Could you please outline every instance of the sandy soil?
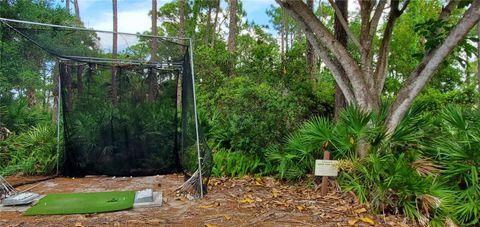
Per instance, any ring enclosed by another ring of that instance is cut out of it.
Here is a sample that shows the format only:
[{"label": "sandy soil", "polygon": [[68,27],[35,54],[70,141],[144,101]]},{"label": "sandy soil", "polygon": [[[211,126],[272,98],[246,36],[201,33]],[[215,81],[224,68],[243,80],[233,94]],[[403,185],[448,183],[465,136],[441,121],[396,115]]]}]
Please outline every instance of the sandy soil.
[{"label": "sandy soil", "polygon": [[[101,176],[78,178],[57,178],[48,180],[41,183],[19,186],[18,191],[33,187],[31,191],[42,194],[53,193],[106,191],[121,190],[139,190],[151,187],[155,191],[163,191],[164,202],[162,207],[133,209],[119,212],[82,215],[24,216],[19,212],[0,212],[0,226],[152,226],[412,226],[400,216],[393,216],[375,215],[364,205],[357,204],[353,195],[336,192],[332,188],[330,193],[324,197],[320,196],[319,190],[315,190],[315,185],[311,183],[303,183],[289,184],[277,181],[271,178],[256,178],[252,177],[236,178],[212,178],[209,184],[209,192],[202,200],[189,200],[183,197],[177,197],[174,189],[183,183],[183,175],[172,175],[126,178],[120,177],[114,178]],[[18,176],[14,179],[18,183],[23,178]]]}]

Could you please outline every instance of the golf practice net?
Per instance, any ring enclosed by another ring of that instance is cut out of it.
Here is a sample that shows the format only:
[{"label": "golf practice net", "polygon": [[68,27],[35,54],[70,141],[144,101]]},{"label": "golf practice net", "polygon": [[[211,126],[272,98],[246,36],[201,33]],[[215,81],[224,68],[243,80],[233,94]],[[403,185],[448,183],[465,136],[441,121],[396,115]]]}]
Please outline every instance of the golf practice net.
[{"label": "golf practice net", "polygon": [[[103,175],[120,176],[139,176],[182,172],[191,177],[179,189],[202,195],[213,165],[213,158],[197,120],[191,46],[188,39],[177,39],[146,35],[121,33],[5,19],[0,19],[0,34],[2,39],[15,40],[19,48],[24,48],[26,61],[35,64],[46,64],[50,70],[51,84],[59,94],[61,112],[58,122],[61,127],[59,131],[63,137],[63,146],[59,151],[59,173],[68,176]],[[35,62],[40,56],[48,61],[44,62]],[[114,45],[114,39],[118,40],[115,48]]]}]

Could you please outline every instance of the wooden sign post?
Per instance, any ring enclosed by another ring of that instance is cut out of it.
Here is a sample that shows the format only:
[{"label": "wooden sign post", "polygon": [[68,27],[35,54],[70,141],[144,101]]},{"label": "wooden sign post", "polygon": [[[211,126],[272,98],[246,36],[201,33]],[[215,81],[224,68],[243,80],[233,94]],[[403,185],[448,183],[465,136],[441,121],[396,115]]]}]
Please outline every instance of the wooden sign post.
[{"label": "wooden sign post", "polygon": [[321,195],[324,196],[327,194],[328,190],[328,177],[331,176],[336,176],[338,175],[338,171],[336,166],[338,162],[334,160],[330,160],[330,152],[329,152],[325,150],[324,153],[324,159],[322,160],[316,160],[315,169],[315,175],[318,176],[322,176],[321,191]]}]

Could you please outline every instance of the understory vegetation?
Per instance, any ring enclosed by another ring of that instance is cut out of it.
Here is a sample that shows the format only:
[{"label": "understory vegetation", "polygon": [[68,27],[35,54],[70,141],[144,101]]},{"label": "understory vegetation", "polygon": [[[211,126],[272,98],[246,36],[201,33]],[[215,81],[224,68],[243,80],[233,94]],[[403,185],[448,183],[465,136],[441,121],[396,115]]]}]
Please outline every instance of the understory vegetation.
[{"label": "understory vegetation", "polygon": [[[379,110],[369,112],[356,105],[339,105],[335,100],[339,92],[334,75],[314,52],[299,24],[276,4],[267,10],[270,27],[239,19],[232,52],[223,30],[231,12],[217,1],[185,1],[165,2],[158,10],[158,35],[176,37],[182,34],[192,38],[199,120],[202,130],[213,153],[214,164],[210,175],[217,177],[233,177],[249,175],[270,176],[293,183],[312,178],[316,159],[322,159],[325,151],[330,151],[332,159],[339,160],[339,175],[335,179],[343,191],[353,192],[360,203],[367,203],[378,213],[401,214],[423,226],[480,225],[480,99],[478,85],[477,29],[473,29],[451,52],[439,66],[430,81],[415,99],[397,127],[390,133],[385,127],[390,108],[402,86],[425,56],[432,52],[454,27],[472,1],[464,1],[452,11],[453,19],[442,21],[436,17],[444,8],[444,0],[399,1],[410,3],[393,27],[385,83],[379,94]],[[52,175],[57,173],[57,163],[63,164],[57,152],[57,145],[62,155],[64,128],[60,126],[60,145],[57,140],[58,84],[58,67],[46,53],[33,47],[27,41],[0,31],[0,149],[0,175]],[[71,130],[75,132],[78,148],[91,151],[88,158],[104,163],[116,160],[103,160],[97,157],[112,151],[96,145],[113,129],[112,118],[118,122],[116,138],[136,138],[124,143],[129,149],[138,150],[144,147],[173,155],[175,126],[178,122],[173,108],[166,110],[163,105],[174,107],[174,98],[160,92],[155,106],[142,103],[147,97],[148,81],[131,72],[122,83],[118,97],[130,100],[130,105],[112,107],[110,102],[112,86],[110,66],[91,78],[95,78],[91,89],[80,95],[78,78],[73,79],[70,92],[77,95],[73,102],[78,111],[72,114]],[[73,26],[84,26],[73,14],[53,0],[39,1],[17,0],[0,2],[0,15],[10,18]],[[334,30],[335,12],[327,1],[315,2],[314,14],[330,31]],[[127,51],[118,54],[122,59],[149,55],[149,43],[141,40]],[[352,12],[348,25],[354,35],[359,37],[362,30],[362,18],[358,12]],[[144,162],[152,166],[173,165],[173,157],[153,155]],[[193,172],[198,168],[195,146],[189,146],[188,171]],[[350,41],[345,47],[358,62],[361,54]],[[246,13],[240,0],[234,16],[244,19]],[[185,2],[185,21],[180,21],[178,2]],[[65,37],[66,41],[84,43],[85,37]],[[158,82],[174,95],[175,84]],[[383,35],[377,35],[372,42],[379,46]],[[386,15],[376,34],[385,29]],[[60,115],[60,125],[66,122]],[[133,161],[132,157],[121,158]]]}]

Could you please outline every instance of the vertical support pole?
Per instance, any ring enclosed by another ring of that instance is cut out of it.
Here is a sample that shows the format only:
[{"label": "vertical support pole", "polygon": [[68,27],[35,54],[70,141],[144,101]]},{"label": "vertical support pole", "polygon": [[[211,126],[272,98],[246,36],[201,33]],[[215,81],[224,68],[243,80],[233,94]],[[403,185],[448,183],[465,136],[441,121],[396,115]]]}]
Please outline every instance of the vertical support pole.
[{"label": "vertical support pole", "polygon": [[193,57],[193,49],[192,40],[190,37],[189,42],[190,59],[191,69],[192,80],[193,92],[193,97],[194,113],[195,121],[197,146],[198,166],[199,177],[200,185],[200,196],[203,197],[203,190],[202,169],[202,159],[200,151],[199,130],[198,122],[197,109],[196,101],[195,84],[194,72]]},{"label": "vertical support pole", "polygon": [[59,73],[58,78],[58,88],[57,107],[57,158],[56,175],[60,174],[59,173],[59,168],[60,150],[60,112],[61,104],[60,106],[61,100],[61,77]]},{"label": "vertical support pole", "polygon": [[[321,194],[322,196],[326,196],[328,191],[328,176],[324,176],[322,177]],[[326,150],[324,152],[324,160],[330,160],[330,152]]]}]

